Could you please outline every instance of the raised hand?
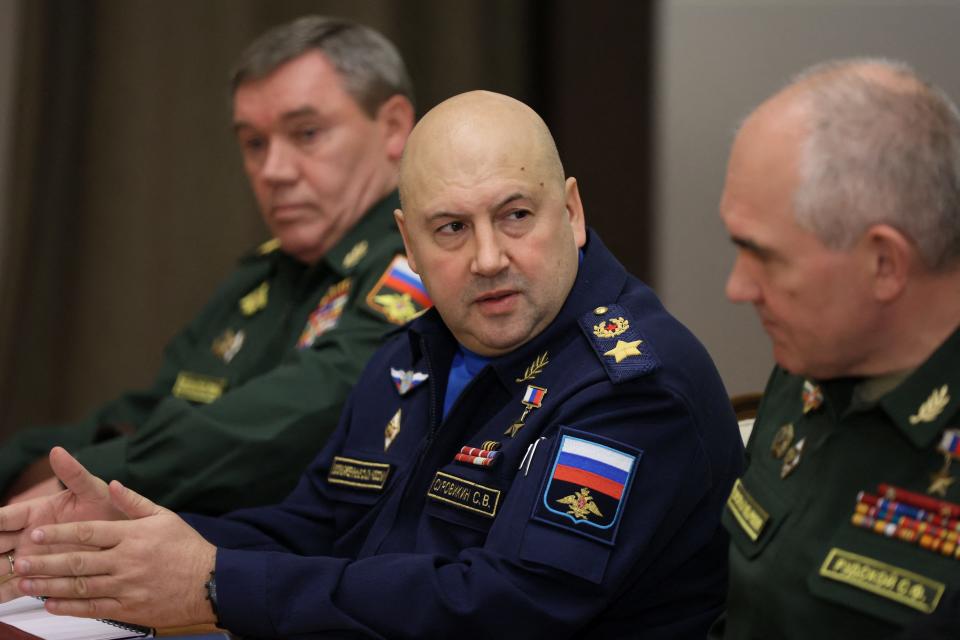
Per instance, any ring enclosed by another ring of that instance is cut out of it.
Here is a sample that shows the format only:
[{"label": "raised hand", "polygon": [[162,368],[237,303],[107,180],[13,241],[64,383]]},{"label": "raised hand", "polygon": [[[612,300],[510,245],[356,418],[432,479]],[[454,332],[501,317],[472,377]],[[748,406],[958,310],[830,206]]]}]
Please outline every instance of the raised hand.
[{"label": "raised hand", "polygon": [[30,535],[32,542],[43,547],[71,547],[70,551],[41,555],[19,556],[15,562],[16,574],[28,577],[15,581],[23,594],[49,597],[44,605],[51,613],[84,617],[110,618],[151,626],[181,626],[216,622],[203,585],[214,566],[217,550],[178,516],[114,481],[109,486],[109,495],[113,505],[130,520],[120,521],[90,521],[45,525],[34,529]]},{"label": "raised hand", "polygon": [[[30,534],[37,526],[91,520],[110,520],[126,518],[125,514],[112,504],[106,483],[91,474],[63,448],[57,447],[50,452],[50,461],[53,471],[66,488],[53,494],[39,497],[0,508],[0,553],[6,556],[19,557],[26,555],[66,551],[67,547],[52,547],[48,545],[41,548],[32,540]],[[0,584],[0,601],[6,601],[21,595],[14,580]],[[0,558],[0,565],[6,565],[6,558]]]}]

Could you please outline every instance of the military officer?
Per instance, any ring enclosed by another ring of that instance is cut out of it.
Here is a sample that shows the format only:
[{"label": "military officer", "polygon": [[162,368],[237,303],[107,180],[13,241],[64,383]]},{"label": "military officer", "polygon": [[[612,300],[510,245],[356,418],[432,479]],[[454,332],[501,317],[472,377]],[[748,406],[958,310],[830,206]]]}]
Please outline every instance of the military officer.
[{"label": "military officer", "polygon": [[733,144],[720,213],[738,252],[726,289],[731,301],[753,303],[772,342],[777,365],[770,378],[748,448],[748,469],[732,491],[722,519],[731,536],[731,581],[725,638],[889,637],[901,631],[912,638],[956,637],[960,567],[957,537],[960,530],[960,333],[960,114],[948,98],[901,63],[860,58],[817,65],[759,107],[745,122]]},{"label": "military officer", "polygon": [[[565,177],[550,132],[533,111],[510,97],[475,91],[449,100],[428,113],[413,132],[401,166],[402,211],[397,212],[411,267],[419,273],[436,306],[393,337],[371,360],[344,411],[339,428],[287,499],[276,506],[241,510],[220,518],[188,515],[186,522],[115,483],[108,488],[58,448],[50,457],[68,487],[60,501],[45,499],[0,509],[0,549],[14,549],[16,570],[25,580],[12,580],[4,593],[46,594],[49,610],[160,624],[214,621],[245,637],[341,636],[390,638],[591,637],[703,638],[725,597],[727,537],[718,523],[723,504],[742,467],[742,444],[727,396],[706,351],[643,284],[628,274],[593,233],[586,230],[576,180]],[[48,544],[69,543],[78,537],[101,550],[42,555]],[[46,525],[96,517],[100,522]]]},{"label": "military officer", "polygon": [[[278,500],[287,493],[334,428],[344,401],[365,363],[392,324],[402,324],[430,304],[421,285],[406,263],[392,213],[398,203],[396,191],[399,157],[413,123],[410,83],[398,52],[382,35],[362,26],[337,19],[306,17],[267,32],[244,53],[233,77],[233,124],[247,173],[263,218],[275,238],[245,258],[198,316],[169,345],[152,388],[128,393],[105,405],[80,424],[24,431],[0,449],[0,485],[7,486],[27,466],[58,443],[70,449],[90,470],[107,479],[118,479],[164,505],[210,513]],[[60,490],[52,477],[23,496]]]}]

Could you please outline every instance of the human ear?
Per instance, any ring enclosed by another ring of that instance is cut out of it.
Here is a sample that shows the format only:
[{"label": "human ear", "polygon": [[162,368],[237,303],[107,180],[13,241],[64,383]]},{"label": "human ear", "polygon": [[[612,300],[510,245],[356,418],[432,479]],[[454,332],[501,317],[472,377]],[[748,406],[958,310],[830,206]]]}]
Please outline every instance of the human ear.
[{"label": "human ear", "polygon": [[384,136],[385,150],[389,160],[395,162],[399,161],[405,145],[414,124],[414,110],[410,101],[403,95],[397,94],[392,96],[381,105],[377,111],[376,120],[380,126]]},{"label": "human ear", "polygon": [[578,248],[582,248],[586,241],[585,220],[583,208],[579,193],[576,179],[572,177],[566,179],[565,188],[565,206],[573,232],[575,241]]},{"label": "human ear", "polygon": [[904,291],[911,269],[915,268],[919,257],[914,246],[904,234],[890,225],[880,224],[869,228],[864,237],[873,289],[875,299],[880,302],[888,302],[897,298]]},{"label": "human ear", "polygon": [[394,217],[399,229],[403,242],[407,258],[408,264],[413,271],[419,275],[419,271],[416,265],[415,259],[408,239],[408,235],[405,226],[405,219],[403,211],[397,208],[394,212]]}]

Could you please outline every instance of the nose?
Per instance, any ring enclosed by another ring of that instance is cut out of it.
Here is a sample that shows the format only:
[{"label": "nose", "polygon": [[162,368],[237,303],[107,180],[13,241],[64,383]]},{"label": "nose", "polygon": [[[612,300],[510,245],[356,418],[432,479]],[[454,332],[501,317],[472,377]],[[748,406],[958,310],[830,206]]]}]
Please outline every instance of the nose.
[{"label": "nose", "polygon": [[281,140],[276,139],[270,141],[261,170],[261,175],[265,180],[275,183],[287,183],[295,181],[299,174],[294,150]]},{"label": "nose", "polygon": [[475,228],[474,243],[474,254],[471,266],[471,272],[476,275],[487,277],[495,276],[506,268],[509,263],[509,259],[502,245],[502,240],[493,228],[485,225],[479,225]]},{"label": "nose", "polygon": [[725,288],[725,294],[730,301],[735,303],[756,302],[760,299],[760,289],[758,284],[755,279],[750,274],[749,266],[745,264],[745,258],[738,255],[735,261],[727,280]]}]

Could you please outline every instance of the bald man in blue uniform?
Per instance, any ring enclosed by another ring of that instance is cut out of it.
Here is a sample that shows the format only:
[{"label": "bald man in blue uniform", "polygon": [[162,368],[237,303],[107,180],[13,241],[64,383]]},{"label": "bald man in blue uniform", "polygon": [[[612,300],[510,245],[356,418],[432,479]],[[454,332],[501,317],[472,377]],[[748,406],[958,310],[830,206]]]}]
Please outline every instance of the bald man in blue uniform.
[{"label": "bald man in blue uniform", "polygon": [[[31,521],[19,504],[0,512],[10,530],[39,525],[13,565],[18,574],[31,577],[13,581],[20,593],[47,595],[50,610],[157,625],[213,622],[246,637],[589,637],[702,638],[723,605],[727,585],[726,536],[719,522],[722,507],[743,464],[739,433],[720,379],[703,347],[586,228],[575,179],[565,179],[552,139],[543,122],[529,108],[505,96],[477,91],[450,99],[426,115],[412,135],[402,163],[400,224],[411,267],[419,273],[436,306],[395,334],[366,367],[332,439],[283,504],[234,512],[224,517],[176,516],[114,483],[109,490],[60,450],[50,460],[72,492],[90,505],[69,520],[125,515],[132,521],[60,525]],[[80,531],[86,543],[102,550],[39,555],[48,544],[76,542]],[[94,570],[77,589],[76,566]]]}]

